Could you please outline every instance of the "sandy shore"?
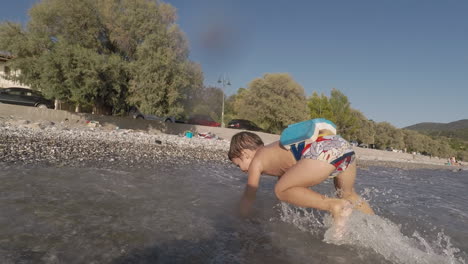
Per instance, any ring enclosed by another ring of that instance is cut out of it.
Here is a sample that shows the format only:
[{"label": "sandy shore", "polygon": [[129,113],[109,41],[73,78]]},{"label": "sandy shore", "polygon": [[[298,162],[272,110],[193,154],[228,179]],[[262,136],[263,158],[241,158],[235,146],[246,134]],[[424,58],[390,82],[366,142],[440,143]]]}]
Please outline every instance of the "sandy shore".
[{"label": "sandy shore", "polygon": [[[229,163],[227,156],[230,136],[239,131],[230,129],[223,130],[217,127],[217,133],[204,137],[197,134],[191,139],[184,137],[183,134],[177,135],[166,134],[156,129],[141,130],[121,129],[113,125],[102,125],[84,120],[78,121],[65,120],[60,122],[53,122],[48,120],[34,121],[19,119],[12,116],[7,117],[0,117],[0,162],[32,164],[43,163],[53,166],[96,166],[113,168],[118,167],[152,166],[161,162],[186,161],[215,161]],[[354,149],[358,156],[358,166],[364,169],[370,166],[396,167],[406,169],[449,169],[456,170],[460,167],[444,166],[444,160],[409,154],[358,148]],[[267,143],[278,139],[277,135],[258,133]]]}]

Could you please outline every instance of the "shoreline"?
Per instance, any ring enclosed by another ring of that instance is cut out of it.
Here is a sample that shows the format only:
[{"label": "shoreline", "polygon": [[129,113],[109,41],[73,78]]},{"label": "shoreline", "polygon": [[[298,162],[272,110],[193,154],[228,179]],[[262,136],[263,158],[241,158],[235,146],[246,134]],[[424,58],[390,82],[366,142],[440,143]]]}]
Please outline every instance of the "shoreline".
[{"label": "shoreline", "polygon": [[222,161],[225,156],[223,145],[227,142],[200,142],[200,140],[191,140],[174,135],[168,135],[160,133],[148,133],[124,129],[114,130],[84,126],[75,126],[71,127],[66,124],[53,124],[49,122],[33,123],[23,120],[2,123],[0,119],[0,161],[9,164],[19,163],[24,164],[48,164],[52,166],[61,166],[84,167],[93,164],[103,168],[130,167],[152,167],[162,163],[169,163],[177,160]]},{"label": "shoreline", "polygon": [[[187,163],[193,161],[208,162],[215,161],[230,164],[227,157],[230,141],[226,139],[220,139],[215,135],[211,138],[196,137],[189,139],[181,135],[173,135],[164,133],[156,129],[141,130],[123,129],[111,125],[101,126],[94,123],[64,121],[57,123],[50,121],[33,122],[26,120],[19,120],[13,117],[5,118],[0,117],[0,162],[8,164],[47,164],[51,166],[64,166],[81,167],[93,164],[99,167],[108,168],[122,167],[126,168],[139,167],[153,167],[162,162],[166,163],[186,161]],[[466,170],[466,167],[447,166],[440,163],[441,159],[433,159],[433,162],[425,160],[420,160],[409,154],[388,152],[382,151],[356,148],[358,169],[366,169],[373,167],[391,167],[403,169],[433,169]],[[266,142],[273,141],[278,135],[267,134]],[[258,133],[263,138],[265,133]],[[235,130],[231,133],[236,133],[241,130]]]}]

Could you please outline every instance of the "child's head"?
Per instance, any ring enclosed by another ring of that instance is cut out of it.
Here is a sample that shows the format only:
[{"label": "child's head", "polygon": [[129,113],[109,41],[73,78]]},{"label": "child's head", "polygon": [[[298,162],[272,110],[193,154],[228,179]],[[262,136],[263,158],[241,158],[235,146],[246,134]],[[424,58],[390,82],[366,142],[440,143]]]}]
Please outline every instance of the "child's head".
[{"label": "child's head", "polygon": [[241,158],[242,156],[242,152],[247,149],[251,150],[255,150],[259,148],[260,147],[264,146],[264,144],[261,138],[256,134],[251,132],[245,132],[240,132],[236,134],[232,137],[230,145],[230,149],[228,153],[228,156],[231,161],[235,158]]},{"label": "child's head", "polygon": [[[233,162],[240,167],[239,161],[245,160],[244,156],[247,150],[250,153],[255,151],[261,147],[265,145],[262,140],[259,136],[254,133],[250,132],[239,132],[232,137],[230,147],[228,154],[229,159]],[[248,168],[250,161],[252,157],[250,157],[249,163],[243,166]],[[245,167],[240,169],[245,170]]]}]

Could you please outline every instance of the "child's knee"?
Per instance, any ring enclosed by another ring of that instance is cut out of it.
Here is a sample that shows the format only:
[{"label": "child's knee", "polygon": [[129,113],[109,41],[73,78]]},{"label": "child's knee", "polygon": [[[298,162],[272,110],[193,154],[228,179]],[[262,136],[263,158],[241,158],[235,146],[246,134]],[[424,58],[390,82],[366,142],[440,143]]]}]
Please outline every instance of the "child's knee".
[{"label": "child's knee", "polygon": [[280,186],[282,185],[276,184],[274,190],[275,194],[278,199],[283,201],[284,199],[284,193],[285,189]]}]

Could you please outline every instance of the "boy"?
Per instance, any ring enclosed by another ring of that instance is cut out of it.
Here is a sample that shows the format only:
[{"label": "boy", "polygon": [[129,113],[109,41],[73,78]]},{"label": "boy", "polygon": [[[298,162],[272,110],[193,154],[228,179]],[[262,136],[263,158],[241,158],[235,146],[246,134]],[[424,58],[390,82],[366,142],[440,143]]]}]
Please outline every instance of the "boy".
[{"label": "boy", "polygon": [[[249,132],[241,132],[232,136],[228,158],[243,171],[248,173],[248,181],[240,205],[240,213],[245,217],[250,212],[258,187],[261,174],[265,174],[280,177],[275,187],[275,194],[281,200],[302,207],[306,207],[329,211],[333,217],[335,225],[343,226],[347,216],[351,214],[351,205],[365,213],[373,215],[373,211],[367,203],[358,196],[353,187],[356,175],[356,165],[354,152],[350,144],[338,135],[331,135],[321,136],[315,141],[305,147],[300,160],[296,161],[294,155],[277,141],[265,146],[259,135]],[[331,174],[334,178],[334,183],[340,198],[330,198],[320,194],[308,188],[326,180]]]}]

